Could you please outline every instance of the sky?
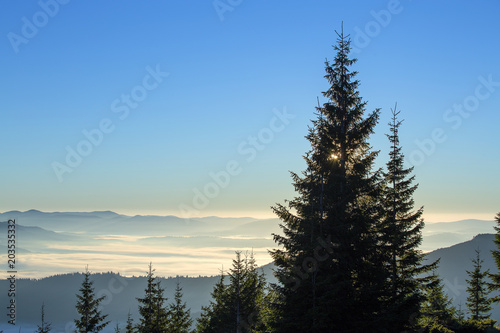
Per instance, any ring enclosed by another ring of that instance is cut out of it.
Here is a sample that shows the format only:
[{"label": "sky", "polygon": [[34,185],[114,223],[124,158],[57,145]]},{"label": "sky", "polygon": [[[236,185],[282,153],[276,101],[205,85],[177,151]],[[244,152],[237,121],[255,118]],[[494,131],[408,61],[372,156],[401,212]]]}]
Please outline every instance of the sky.
[{"label": "sky", "polygon": [[310,148],[305,136],[317,104],[327,102],[321,93],[329,88],[324,76],[324,61],[333,59],[336,30],[351,36],[360,94],[366,103],[366,113],[380,107],[382,116],[369,143],[380,152],[376,167],[383,167],[387,161],[390,110],[396,103],[404,122],[399,133],[408,166],[413,166],[419,188],[415,195],[416,207],[424,206],[424,218],[431,222],[476,218],[491,220],[500,209],[500,194],[498,128],[500,122],[499,1],[486,1],[307,1],[220,0],[210,1],[110,1],[42,0],[38,1],[7,1],[0,13],[0,41],[1,78],[0,121],[2,128],[0,175],[0,210],[85,211],[110,210],[127,215],[230,216],[274,217],[270,206],[295,197],[289,171],[300,172],[306,168],[302,156]]}]

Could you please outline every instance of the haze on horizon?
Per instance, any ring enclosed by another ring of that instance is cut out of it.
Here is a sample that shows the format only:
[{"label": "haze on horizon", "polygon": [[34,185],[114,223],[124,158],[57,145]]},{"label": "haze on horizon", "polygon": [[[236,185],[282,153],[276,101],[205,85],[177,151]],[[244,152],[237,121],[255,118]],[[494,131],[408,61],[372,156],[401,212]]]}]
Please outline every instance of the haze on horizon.
[{"label": "haze on horizon", "polygon": [[[465,220],[478,220],[491,221],[494,217],[488,213],[447,213],[427,214],[424,210],[423,219],[427,223],[455,222]],[[60,213],[83,212],[109,211],[118,214],[132,217],[133,216],[171,216],[182,217],[181,215],[169,214],[162,211],[153,211],[149,210],[145,211],[137,210],[130,211],[125,209],[119,211],[107,210],[90,210],[76,211],[72,210],[60,211],[54,210],[44,211],[39,209],[31,208],[24,210],[16,210],[19,211],[24,212],[32,210],[42,211],[48,213]],[[270,209],[268,213],[263,212],[261,213],[251,212],[247,214],[243,212],[232,212],[228,211],[216,212],[212,214],[196,216],[189,216],[193,218],[220,217],[221,218],[251,218],[264,220],[277,218]],[[0,213],[6,213],[14,210],[7,210]]]},{"label": "haze on horizon", "polygon": [[[155,216],[126,216],[107,211],[86,213],[84,212],[54,213],[32,210],[25,212],[11,212],[0,213],[0,245],[5,244],[7,228],[3,228],[8,219],[16,219],[17,230],[16,234],[20,276],[24,278],[40,278],[56,274],[80,272],[88,265],[93,272],[115,272],[127,276],[143,276],[148,263],[152,262],[161,276],[195,276],[202,275],[211,276],[219,274],[221,269],[230,267],[236,250],[245,253],[253,252],[258,264],[262,266],[272,261],[268,251],[278,247],[271,234],[281,234],[279,219],[260,220],[249,218],[197,218],[185,220],[172,216],[161,217]],[[423,242],[420,249],[426,252],[464,242],[481,233],[494,233],[495,222],[491,219],[486,221],[473,220],[445,223],[428,223],[423,231]]]}]

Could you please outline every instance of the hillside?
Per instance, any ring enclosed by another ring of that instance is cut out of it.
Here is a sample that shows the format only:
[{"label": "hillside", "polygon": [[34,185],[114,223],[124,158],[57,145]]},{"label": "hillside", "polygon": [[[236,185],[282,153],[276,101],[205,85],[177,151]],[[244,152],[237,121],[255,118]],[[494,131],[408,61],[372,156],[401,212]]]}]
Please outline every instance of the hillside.
[{"label": "hillside", "polygon": [[[212,288],[221,267],[228,268],[236,250],[253,250],[260,265],[270,261],[268,250],[276,246],[270,234],[280,232],[278,219],[228,218],[210,217],[186,220],[173,216],[124,216],[112,212],[66,213],[48,213],[31,210],[26,212],[8,212],[0,214],[0,221],[15,217],[17,224],[16,233],[19,277],[18,286],[19,322],[37,323],[39,319],[39,313],[42,302],[46,304],[47,318],[59,327],[57,331],[65,331],[64,326],[75,317],[75,297],[82,279],[82,275],[68,272],[83,271],[87,264],[92,272],[120,272],[93,275],[97,292],[110,296],[104,305],[104,309],[113,321],[125,321],[128,310],[137,317],[136,298],[143,295],[145,283],[144,275],[148,264],[151,260],[159,276],[185,275],[178,278],[184,289],[184,297],[194,317],[198,316],[202,305],[208,304]],[[441,264],[438,271],[444,282],[448,293],[456,305],[465,303],[466,294],[465,289],[466,269],[471,269],[475,249],[481,249],[487,268],[494,270],[494,264],[489,252],[493,249],[493,221],[465,220],[448,223],[427,223],[424,232],[424,240],[421,249],[428,253],[429,260],[441,259]],[[6,242],[7,222],[0,222],[0,248],[6,253]],[[167,290],[166,295],[171,299],[177,278],[166,278],[163,283]],[[269,282],[275,282],[272,263],[262,266]],[[6,306],[6,293],[0,293],[0,306]],[[0,290],[6,290],[7,281],[0,279]],[[494,310],[493,317],[500,320],[500,308]]]},{"label": "hillside", "polygon": [[[17,327],[29,328],[33,324],[39,323],[40,317],[40,307],[44,302],[46,319],[53,324],[55,332],[64,332],[71,328],[72,322],[77,316],[75,308],[77,294],[84,276],[80,273],[53,276],[37,280],[33,279],[21,279],[17,281]],[[99,296],[108,296],[103,303],[103,312],[109,314],[109,319],[115,322],[125,322],[129,311],[135,320],[138,316],[136,297],[143,297],[147,282],[146,277],[124,277],[115,273],[92,274],[96,293]],[[201,311],[201,306],[209,303],[213,286],[219,279],[218,275],[209,277],[179,277],[161,278],[162,285],[165,289],[165,295],[171,302],[177,281],[181,283],[183,289],[184,299],[191,310],[192,317],[197,318]],[[0,293],[0,304],[4,309],[8,301],[6,293]],[[0,290],[7,290],[7,280],[0,280]],[[0,329],[8,329],[9,325],[0,325]],[[269,267],[264,271],[270,273]]]},{"label": "hillside", "polygon": [[[491,251],[495,249],[495,245],[493,242],[494,234],[479,234],[471,240],[448,247],[436,250],[427,255],[428,260],[431,261],[441,258],[438,272],[444,283],[448,296],[452,298],[455,306],[462,305],[462,309],[465,309],[465,304],[467,296],[466,288],[467,270],[473,270],[471,259],[475,257],[475,250],[481,250],[481,257],[484,261],[484,269],[490,269],[491,272],[498,272],[491,254]],[[500,306],[496,306],[493,312],[492,318],[500,321]]]},{"label": "hillside", "polygon": [[[75,318],[76,314],[74,307],[76,297],[82,278],[82,273],[53,276],[37,280],[23,279],[18,281],[19,294],[18,299],[19,308],[18,317],[19,322],[38,323],[41,303],[45,302],[47,318],[63,332],[65,326],[71,324],[71,319]],[[466,290],[466,270],[472,269],[471,259],[475,254],[474,250],[479,248],[485,261],[484,268],[496,271],[490,251],[494,249],[493,234],[481,234],[468,241],[430,252],[426,257],[431,261],[441,258],[441,262],[438,272],[444,282],[447,294],[452,298],[456,307],[460,304],[465,308]],[[107,295],[108,299],[105,303],[103,309],[112,321],[124,322],[129,311],[137,319],[137,297],[143,296],[146,281],[145,277],[124,277],[116,273],[92,274],[97,295]],[[184,299],[191,309],[193,317],[198,317],[202,306],[208,304],[213,286],[218,279],[218,275],[208,277],[193,277],[163,278],[162,283],[166,288],[166,296],[172,299],[176,282],[180,280],[184,293]],[[277,282],[272,273],[274,267],[272,263],[262,267],[268,282]],[[491,317],[500,321],[500,307],[496,306]],[[0,280],[0,290],[4,290],[7,286],[7,281]],[[5,304],[6,296],[3,292],[0,296],[0,304]]]}]

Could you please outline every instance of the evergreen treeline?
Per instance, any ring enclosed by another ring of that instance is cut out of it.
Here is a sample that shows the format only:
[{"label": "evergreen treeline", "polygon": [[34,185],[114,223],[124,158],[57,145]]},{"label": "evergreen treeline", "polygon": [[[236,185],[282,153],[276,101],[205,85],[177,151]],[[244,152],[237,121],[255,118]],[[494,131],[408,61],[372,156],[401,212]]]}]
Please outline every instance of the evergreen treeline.
[{"label": "evergreen treeline", "polygon": [[[227,275],[222,271],[220,279],[214,288],[212,295],[213,299],[209,305],[202,308],[202,314],[197,323],[197,331],[209,333],[226,332],[236,332],[240,333],[253,332],[266,332],[266,318],[264,314],[266,310],[265,280],[263,273],[257,270],[257,266],[252,254],[242,259],[241,252],[237,252],[232,266]],[[228,280],[226,284],[226,277]]]},{"label": "evergreen treeline", "polygon": [[[129,311],[126,317],[126,326],[122,329],[117,325],[114,332],[141,333],[171,332],[228,333],[267,332],[274,333],[305,332],[498,332],[490,315],[492,304],[500,302],[500,295],[489,297],[490,293],[500,291],[500,212],[496,217],[497,222],[495,243],[498,249],[492,252],[499,272],[494,274],[484,270],[480,252],[472,259],[473,270],[467,272],[467,320],[462,310],[454,308],[436,271],[439,262],[425,262],[425,256],[418,248],[422,241],[423,208],[414,208],[413,194],[417,188],[412,168],[405,167],[403,151],[399,139],[401,120],[396,106],[392,111],[388,137],[390,150],[385,170],[375,169],[374,162],[379,152],[373,150],[368,141],[379,119],[380,109],[365,115],[365,103],[359,95],[357,73],[351,69],[356,60],[350,57],[350,38],[342,33],[338,34],[333,62],[324,62],[329,87],[323,94],[327,101],[316,108],[316,116],[306,137],[311,147],[304,157],[307,167],[301,174],[291,173],[297,196],[284,205],[278,204],[272,208],[282,222],[283,235],[273,235],[278,248],[271,251],[277,270],[278,284],[269,287],[252,254],[237,252],[230,269],[222,273],[213,290],[211,303],[202,308],[201,317],[194,323],[183,299],[182,288],[178,283],[173,301],[169,303],[150,263],[143,297],[137,298],[139,319],[135,324]],[[104,299],[95,295],[90,273],[87,269],[77,299],[76,307],[79,317],[74,321],[78,332],[99,332],[109,324],[99,306]],[[43,305],[38,332],[51,332],[50,324],[45,321]]]}]

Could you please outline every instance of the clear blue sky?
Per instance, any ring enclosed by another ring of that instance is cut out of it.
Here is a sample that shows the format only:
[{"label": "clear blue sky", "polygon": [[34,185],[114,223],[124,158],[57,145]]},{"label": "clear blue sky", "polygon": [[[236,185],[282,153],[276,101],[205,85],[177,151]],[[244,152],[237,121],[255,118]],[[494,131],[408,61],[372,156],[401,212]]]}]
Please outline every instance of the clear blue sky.
[{"label": "clear blue sky", "polygon": [[[304,138],[318,97],[328,86],[324,76],[324,59],[334,57],[335,32],[344,21],[344,32],[352,34],[361,95],[367,103],[367,111],[382,107],[382,118],[370,143],[380,152],[379,167],[385,163],[388,143],[385,137],[390,109],[397,102],[405,121],[401,131],[401,141],[409,163],[415,164],[415,173],[420,187],[415,197],[417,206],[425,205],[425,215],[428,221],[449,220],[472,217],[491,219],[500,209],[499,145],[500,105],[500,20],[500,1],[473,1],[266,1],[262,0],[178,1],[41,1],[7,1],[0,15],[1,92],[1,175],[0,210],[88,211],[107,210],[128,214],[251,216],[272,216],[269,206],[294,196],[288,170],[299,172],[305,167],[301,156],[310,148]],[[210,177],[210,172],[218,174],[218,184]],[[68,149],[80,155],[68,157]]]}]

